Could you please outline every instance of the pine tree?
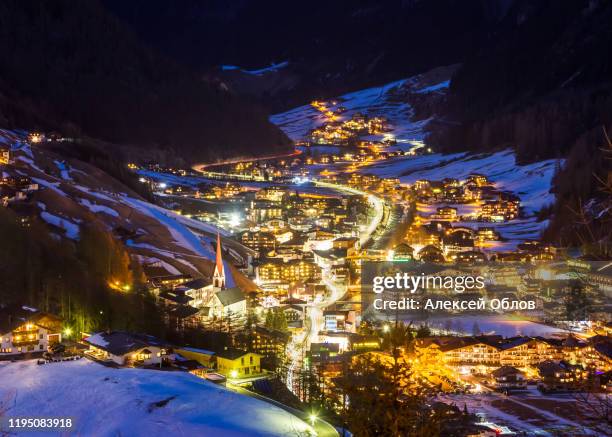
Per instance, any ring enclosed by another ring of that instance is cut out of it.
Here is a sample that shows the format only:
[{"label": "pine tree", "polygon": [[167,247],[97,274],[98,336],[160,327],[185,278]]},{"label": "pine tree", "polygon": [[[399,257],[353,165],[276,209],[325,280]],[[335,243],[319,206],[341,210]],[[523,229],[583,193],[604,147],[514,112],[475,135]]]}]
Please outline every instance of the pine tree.
[{"label": "pine tree", "polygon": [[479,336],[483,333],[482,332],[477,321],[475,321],[472,328],[472,335],[475,336]]},{"label": "pine tree", "polygon": [[422,325],[417,329],[416,336],[418,338],[423,338],[428,337],[431,335],[431,331],[429,327],[425,324],[423,325]]}]

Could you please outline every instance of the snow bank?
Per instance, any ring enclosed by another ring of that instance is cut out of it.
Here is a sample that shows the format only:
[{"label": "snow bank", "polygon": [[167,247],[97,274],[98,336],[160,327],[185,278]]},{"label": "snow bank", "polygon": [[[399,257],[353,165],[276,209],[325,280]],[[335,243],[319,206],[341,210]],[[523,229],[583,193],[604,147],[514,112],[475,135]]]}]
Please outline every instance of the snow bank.
[{"label": "snow bank", "polygon": [[65,163],[55,160],[54,162],[57,168],[60,170],[61,178],[65,180],[72,181],[72,179],[69,173],[69,170]]},{"label": "snow bank", "polygon": [[115,217],[119,216],[118,212],[111,208],[104,205],[95,204],[86,199],[82,198],[78,200],[80,204],[88,208],[91,212],[96,213],[104,213],[111,216]]},{"label": "snow bank", "polygon": [[46,222],[60,228],[64,230],[66,237],[75,240],[79,238],[79,228],[78,224],[76,224],[62,217],[57,216],[47,212],[43,211],[41,214],[41,218]]},{"label": "snow bank", "polygon": [[112,369],[83,359],[78,361],[47,364],[39,367],[34,360],[12,363],[0,362],[0,378],[2,382],[2,392],[9,397],[11,416],[61,417],[71,417],[76,424],[70,435],[97,436],[159,436],[163,435],[236,436],[314,436],[314,430],[305,422],[277,407],[255,399],[234,393],[225,388],[186,373],[133,369]]},{"label": "snow bank", "polygon": [[450,84],[450,80],[446,80],[437,84],[425,87],[420,89],[416,91],[417,93],[422,94],[438,91],[447,89],[448,88]]}]

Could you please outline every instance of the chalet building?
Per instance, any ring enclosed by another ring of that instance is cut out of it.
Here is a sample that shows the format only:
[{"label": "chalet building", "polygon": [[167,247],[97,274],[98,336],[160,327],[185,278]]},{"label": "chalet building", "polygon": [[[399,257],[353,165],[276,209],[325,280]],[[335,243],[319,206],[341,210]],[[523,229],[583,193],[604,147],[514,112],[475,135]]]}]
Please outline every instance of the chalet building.
[{"label": "chalet building", "polygon": [[461,252],[456,254],[456,258],[455,259],[457,263],[463,263],[467,264],[478,263],[486,263],[487,259],[486,255],[482,252],[474,250],[469,251]]},{"label": "chalet building", "polygon": [[491,201],[486,201],[484,205],[482,205],[480,213],[480,219],[485,221],[498,222],[504,222],[517,218],[519,213],[520,202],[515,200],[510,201],[500,200],[493,200]]},{"label": "chalet building", "polygon": [[275,218],[281,218],[283,210],[282,206],[274,203],[267,200],[254,200],[249,209],[247,218],[255,223],[262,223]]},{"label": "chalet building", "polygon": [[477,373],[487,373],[487,368],[499,366],[499,352],[498,348],[489,344],[479,341],[474,341],[467,344],[454,346],[446,349],[444,356],[444,362],[452,366],[464,366],[470,368]]},{"label": "chalet building", "polygon": [[444,236],[442,240],[442,248],[445,257],[451,257],[456,254],[460,252],[474,251],[474,241],[470,233],[465,231],[460,230]]},{"label": "chalet building", "polygon": [[321,269],[315,264],[311,262],[299,259],[295,259],[284,262],[281,260],[274,260],[263,263],[256,268],[256,280],[261,284],[267,284],[274,283],[306,281],[312,279],[319,279],[321,276]]},{"label": "chalet building", "polygon": [[426,262],[436,263],[440,263],[445,261],[445,257],[440,249],[433,245],[427,245],[419,251],[418,256],[419,260]]},{"label": "chalet building", "polygon": [[469,184],[474,185],[478,187],[489,185],[489,182],[486,176],[481,174],[475,173],[469,175],[468,176],[465,183],[467,185]]},{"label": "chalet building", "polygon": [[345,264],[346,258],[349,254],[349,250],[340,248],[339,249],[321,250],[313,250],[314,258],[315,263],[323,270],[329,270],[335,266],[344,266]]},{"label": "chalet building", "polygon": [[217,369],[219,372],[227,377],[234,378],[242,378],[256,376],[261,373],[261,355],[256,353],[234,348],[227,348],[223,351],[216,353]]},{"label": "chalet building", "polygon": [[62,322],[59,317],[46,313],[37,310],[29,307],[24,306],[22,307],[9,307],[0,309],[0,360],[4,357],[11,357],[11,358],[30,353],[41,353],[47,351],[50,345],[61,342],[61,334]]},{"label": "chalet building", "polygon": [[246,350],[252,351],[260,355],[265,358],[280,357],[284,356],[286,346],[292,336],[288,333],[258,325],[257,325],[247,334],[237,336],[237,346]]},{"label": "chalet building", "polygon": [[307,240],[303,248],[304,251],[315,251],[313,250],[326,251],[332,249],[334,240],[338,237],[334,232],[326,229],[320,228],[315,228],[307,234]]},{"label": "chalet building", "polygon": [[491,227],[479,227],[476,233],[476,239],[481,243],[488,241],[498,241],[500,238],[500,234]]},{"label": "chalet building", "polygon": [[488,373],[492,368],[496,368],[500,366],[499,355],[499,349],[494,344],[498,339],[494,337],[429,337],[431,338],[419,339],[415,344],[415,352],[420,361],[432,364],[438,364],[443,363],[452,367],[464,367],[475,373]]},{"label": "chalet building", "polygon": [[506,391],[526,388],[526,382],[525,373],[515,367],[509,366],[502,366],[491,373],[494,380],[494,385],[497,390]]},{"label": "chalet building", "polygon": [[276,246],[276,237],[271,232],[255,231],[245,231],[241,236],[241,240],[242,244],[248,247],[261,253],[267,253],[274,250]]},{"label": "chalet building", "polygon": [[327,361],[331,358],[337,356],[340,352],[339,344],[335,343],[311,343],[309,353],[308,351],[308,356],[313,363],[319,363]]},{"label": "chalet building", "polygon": [[516,337],[518,338],[509,339],[501,345],[500,358],[500,365],[524,369],[530,367],[535,367],[544,360],[552,360],[561,359],[562,355],[559,349],[552,341],[538,338],[524,337]]},{"label": "chalet building", "polygon": [[400,243],[393,248],[393,261],[409,261],[414,260],[414,249],[406,243]]},{"label": "chalet building", "polygon": [[120,366],[128,366],[132,367],[161,365],[162,358],[167,352],[167,345],[159,339],[149,335],[119,331],[113,331],[111,332],[101,332],[93,334],[83,340],[89,348],[86,354],[95,359],[101,361],[114,363]]},{"label": "chalet building", "polygon": [[255,199],[265,200],[273,202],[282,202],[285,198],[289,191],[285,187],[279,186],[272,186],[270,187],[263,188],[256,192]]},{"label": "chalet building", "polygon": [[210,278],[198,278],[184,283],[175,289],[175,292],[181,291],[186,296],[190,299],[188,305],[198,308],[202,306],[211,299],[214,289],[212,281]]},{"label": "chalet building", "polygon": [[436,220],[453,222],[458,220],[457,208],[445,206],[446,207],[441,207],[437,208],[436,213],[430,215],[430,220]]},{"label": "chalet building", "polygon": [[541,387],[547,391],[565,391],[578,389],[587,376],[587,372],[579,365],[573,365],[565,361],[553,361],[547,360],[538,365],[538,369],[541,381]]},{"label": "chalet building", "polygon": [[5,165],[10,163],[11,161],[11,152],[9,148],[1,147],[0,148],[0,164],[4,164]]},{"label": "chalet building", "polygon": [[355,332],[356,326],[356,316],[355,311],[349,310],[323,310],[324,325],[323,330],[331,332]]}]

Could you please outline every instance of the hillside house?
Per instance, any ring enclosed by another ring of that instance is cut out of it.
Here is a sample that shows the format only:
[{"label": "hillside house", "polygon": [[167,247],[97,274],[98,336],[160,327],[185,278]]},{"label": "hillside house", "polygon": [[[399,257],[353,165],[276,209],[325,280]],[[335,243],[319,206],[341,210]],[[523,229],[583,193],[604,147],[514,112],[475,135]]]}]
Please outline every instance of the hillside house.
[{"label": "hillside house", "polygon": [[61,334],[62,322],[60,318],[51,314],[45,313],[33,308],[24,306],[20,307],[8,307],[0,310],[0,358],[5,357],[15,357],[30,353],[41,353],[47,351],[49,346],[52,344],[61,342]]},{"label": "hillside house", "polygon": [[167,346],[164,342],[152,336],[144,334],[132,333],[121,331],[114,331],[110,332],[102,332],[96,333],[84,339],[84,343],[90,347],[86,353],[91,357],[101,361],[105,361],[112,362],[120,366],[128,366],[132,367],[160,365],[162,361],[162,357],[166,354]]},{"label": "hillside house", "polygon": [[233,348],[228,348],[223,351],[216,354],[217,360],[217,368],[220,373],[231,378],[240,378],[252,376],[255,376],[261,373],[261,367],[260,363],[261,359],[261,355],[255,353]]}]

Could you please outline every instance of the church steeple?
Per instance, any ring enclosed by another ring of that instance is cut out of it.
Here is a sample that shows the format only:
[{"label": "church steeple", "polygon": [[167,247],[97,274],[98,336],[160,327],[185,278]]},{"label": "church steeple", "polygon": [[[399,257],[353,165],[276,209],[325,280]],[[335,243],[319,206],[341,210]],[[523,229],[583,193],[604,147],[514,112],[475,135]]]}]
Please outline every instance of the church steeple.
[{"label": "church steeple", "polygon": [[225,288],[226,281],[225,280],[225,275],[223,263],[222,259],[221,242],[219,232],[217,238],[216,258],[215,269],[213,275],[213,286],[219,288]]}]

